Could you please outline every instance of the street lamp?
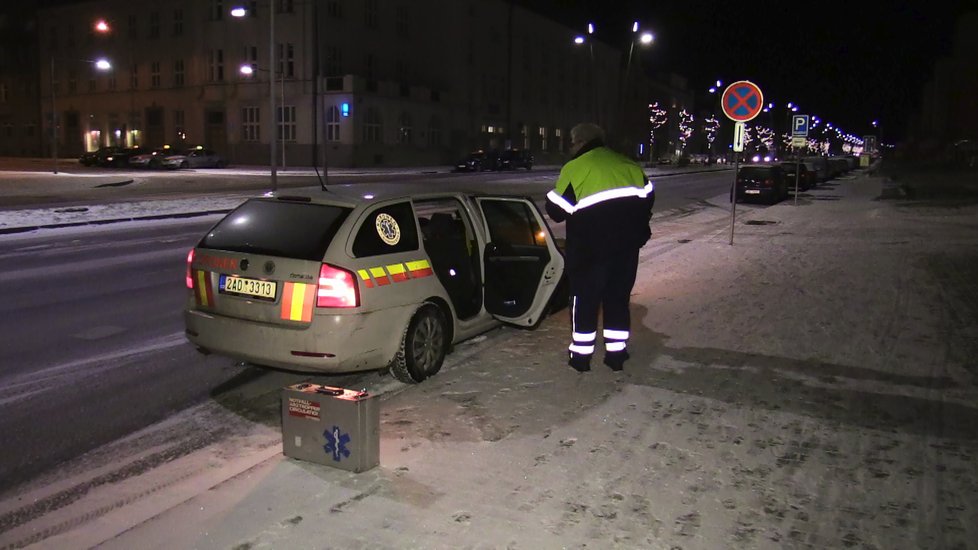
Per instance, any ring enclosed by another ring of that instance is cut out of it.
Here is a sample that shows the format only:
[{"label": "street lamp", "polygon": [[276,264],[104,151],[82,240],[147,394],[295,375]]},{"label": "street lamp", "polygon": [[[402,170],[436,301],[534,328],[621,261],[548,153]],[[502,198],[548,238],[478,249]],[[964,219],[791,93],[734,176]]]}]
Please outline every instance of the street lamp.
[{"label": "street lamp", "polygon": [[621,125],[620,131],[623,139],[627,141],[626,118],[627,91],[630,83],[630,68],[635,47],[637,42],[641,46],[648,46],[653,43],[654,39],[653,33],[646,31],[640,32],[640,26],[638,21],[634,21],[631,27],[631,37],[629,50],[625,65],[625,69],[619,94],[619,122]]},{"label": "street lamp", "polygon": [[[275,83],[274,74],[270,69],[269,74],[269,87],[270,115],[272,130],[269,137],[270,145],[270,165],[271,191],[277,191],[277,165],[276,156],[278,124],[277,117],[275,95]],[[275,9],[274,3],[270,0],[269,5],[269,64],[273,69],[275,66],[274,15]],[[242,6],[234,6],[229,13],[234,17],[239,18],[245,17],[248,13],[247,8]]]},{"label": "street lamp", "polygon": [[[592,118],[597,119],[597,85],[595,74],[593,41],[589,38],[595,31],[595,25],[590,22],[587,25],[587,36],[581,35],[575,36],[573,41],[575,45],[582,45],[587,43],[589,52],[590,62],[589,70],[591,83],[590,90],[591,99],[590,103]],[[597,122],[597,120],[593,120],[593,122]]]},{"label": "street lamp", "polygon": [[[58,173],[58,152],[57,147],[58,139],[57,106],[56,91],[54,86],[55,80],[55,58],[52,52],[50,59],[50,78],[51,100],[51,143],[52,149],[53,171],[54,175]],[[112,69],[111,61],[102,57],[94,60],[80,60],[92,64],[96,70],[104,72]]]}]

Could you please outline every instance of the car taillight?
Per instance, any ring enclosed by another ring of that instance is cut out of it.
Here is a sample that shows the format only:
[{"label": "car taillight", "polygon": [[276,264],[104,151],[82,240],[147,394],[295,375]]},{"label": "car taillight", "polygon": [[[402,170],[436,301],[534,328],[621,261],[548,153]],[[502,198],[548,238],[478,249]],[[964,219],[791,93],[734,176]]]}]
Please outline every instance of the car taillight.
[{"label": "car taillight", "polygon": [[773,179],[767,179],[763,180],[763,186],[768,187],[770,187],[774,185],[774,183]]},{"label": "car taillight", "polygon": [[187,255],[186,268],[185,279],[186,285],[188,289],[193,289],[193,279],[191,267],[195,253],[195,249],[191,249]]},{"label": "car taillight", "polygon": [[333,307],[350,308],[359,306],[358,290],[354,274],[348,271],[331,266],[327,264],[322,264],[319,276],[316,306],[321,307]]}]

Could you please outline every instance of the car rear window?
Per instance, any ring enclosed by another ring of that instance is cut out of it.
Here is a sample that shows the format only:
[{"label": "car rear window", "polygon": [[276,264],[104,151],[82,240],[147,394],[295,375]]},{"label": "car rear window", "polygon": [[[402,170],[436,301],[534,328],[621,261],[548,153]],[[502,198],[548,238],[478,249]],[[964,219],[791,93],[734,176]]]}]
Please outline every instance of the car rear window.
[{"label": "car rear window", "polygon": [[327,248],[335,236],[339,227],[349,214],[352,209],[337,206],[275,200],[252,199],[244,203],[219,222],[199,243],[200,247],[246,253],[268,255],[316,261],[322,260]]},{"label": "car rear window", "polygon": [[756,177],[770,177],[773,171],[771,168],[763,167],[748,167],[740,169],[741,175],[745,176]]}]

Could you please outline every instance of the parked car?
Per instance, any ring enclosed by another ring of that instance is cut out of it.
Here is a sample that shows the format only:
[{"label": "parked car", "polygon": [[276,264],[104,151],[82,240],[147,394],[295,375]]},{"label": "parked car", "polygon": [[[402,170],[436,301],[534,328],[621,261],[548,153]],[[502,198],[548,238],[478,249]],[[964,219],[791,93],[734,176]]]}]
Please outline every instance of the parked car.
[{"label": "parked car", "polygon": [[112,146],[107,146],[105,147],[101,147],[93,151],[88,151],[79,156],[79,163],[86,166],[93,166],[97,165],[107,156],[122,149],[120,147]]},{"label": "parked car", "polygon": [[162,168],[162,162],[164,157],[173,152],[168,148],[155,148],[147,150],[143,150],[129,157],[129,165],[133,168],[153,168],[155,169]]},{"label": "parked car", "polygon": [[736,178],[736,194],[738,203],[756,199],[773,204],[782,200],[788,196],[788,187],[783,169],[778,165],[748,165],[740,168]]},{"label": "parked car", "polygon": [[827,158],[823,156],[809,156],[802,159],[806,162],[811,164],[815,170],[818,182],[825,182],[832,178],[828,163]]},{"label": "parked car", "polygon": [[200,147],[196,147],[176,154],[170,154],[164,157],[162,161],[162,167],[171,169],[188,168],[224,168],[227,164],[225,159],[212,150]]},{"label": "parked car", "polygon": [[847,161],[841,157],[829,157],[827,161],[831,178],[835,178],[849,171],[849,166]]},{"label": "parked car", "polygon": [[495,170],[499,156],[498,152],[494,151],[488,151],[478,150],[470,153],[468,156],[456,163],[455,172],[477,172],[491,170]]},{"label": "parked car", "polygon": [[[780,164],[783,170],[789,189],[793,191],[797,182],[799,190],[806,191],[816,186],[818,182],[818,176],[814,166],[810,163],[802,161],[802,162],[788,160]],[[796,172],[798,173],[798,177],[796,178]]]},{"label": "parked car", "polygon": [[114,148],[99,156],[97,162],[98,166],[105,167],[111,167],[115,168],[128,167],[129,163],[129,157],[140,152],[140,148]]},{"label": "parked car", "polygon": [[333,190],[320,196],[275,196],[249,199],[221,220],[203,236],[188,256],[186,270],[187,301],[184,313],[187,338],[200,349],[260,365],[310,372],[348,372],[388,368],[397,379],[413,384],[437,373],[452,345],[503,323],[534,328],[551,309],[552,297],[561,294],[564,259],[534,201],[525,197],[477,196],[455,191],[411,196],[398,191],[366,198],[357,194]]},{"label": "parked car", "polygon": [[523,168],[531,171],[534,159],[532,154],[529,150],[513,149],[508,149],[503,151],[499,156],[496,170],[510,170],[519,168]]}]

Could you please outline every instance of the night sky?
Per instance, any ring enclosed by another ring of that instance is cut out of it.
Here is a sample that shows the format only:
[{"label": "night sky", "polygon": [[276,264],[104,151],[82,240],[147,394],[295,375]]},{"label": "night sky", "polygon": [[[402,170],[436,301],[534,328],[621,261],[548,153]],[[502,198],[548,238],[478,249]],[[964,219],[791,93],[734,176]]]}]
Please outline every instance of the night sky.
[{"label": "night sky", "polygon": [[651,72],[671,71],[688,77],[690,87],[700,95],[718,78],[726,84],[743,79],[754,81],[762,90],[766,100],[783,109],[789,100],[801,106],[799,113],[813,114],[856,135],[871,133],[870,121],[879,119],[883,135],[890,143],[905,136],[911,115],[919,110],[922,87],[931,77],[935,59],[950,53],[954,24],[958,16],[969,10],[978,10],[978,0],[859,1],[785,1],[689,0],[682,2],[640,0],[514,0],[523,6],[549,13],[566,24],[586,27],[587,20],[595,21],[600,39],[612,44],[627,42],[632,19],[656,33],[656,44],[642,55]]}]

